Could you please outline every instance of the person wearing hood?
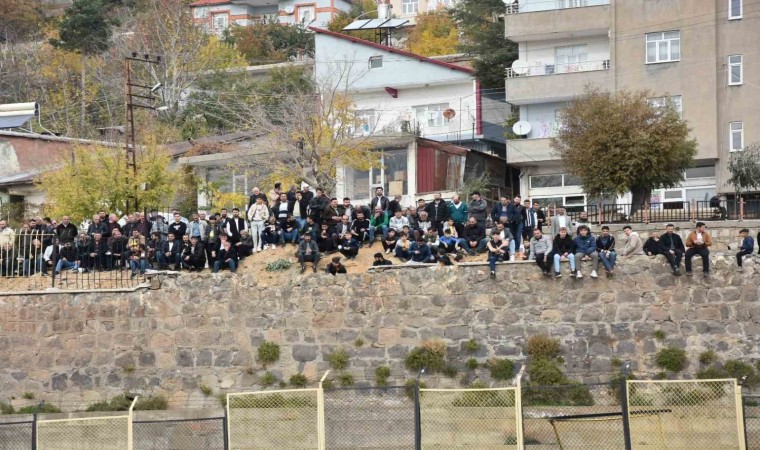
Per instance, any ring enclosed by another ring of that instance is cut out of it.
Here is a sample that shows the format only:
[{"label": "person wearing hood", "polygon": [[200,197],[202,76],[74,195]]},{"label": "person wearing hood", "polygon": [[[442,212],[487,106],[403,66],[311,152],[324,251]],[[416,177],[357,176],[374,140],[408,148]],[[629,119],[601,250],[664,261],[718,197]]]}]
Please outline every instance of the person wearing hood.
[{"label": "person wearing hood", "polygon": [[643,243],[638,233],[638,232],[633,231],[631,225],[626,225],[624,228],[624,232],[628,239],[627,240],[622,251],[621,251],[619,255],[622,259],[630,256],[643,254]]}]

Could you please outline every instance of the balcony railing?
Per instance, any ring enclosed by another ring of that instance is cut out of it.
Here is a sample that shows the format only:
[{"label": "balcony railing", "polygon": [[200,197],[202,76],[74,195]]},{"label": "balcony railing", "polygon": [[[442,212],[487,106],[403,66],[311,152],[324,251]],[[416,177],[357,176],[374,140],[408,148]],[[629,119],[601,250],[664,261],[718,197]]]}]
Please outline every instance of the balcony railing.
[{"label": "balcony railing", "polygon": [[514,14],[526,12],[534,12],[555,10],[594,6],[608,5],[610,0],[518,0],[517,3],[506,5],[506,14]]},{"label": "balcony railing", "polygon": [[531,66],[524,70],[516,70],[512,68],[507,68],[507,78],[512,78],[530,76],[537,76],[594,71],[605,70],[610,70],[610,60],[601,60],[597,61],[588,61],[576,63],[552,64],[539,64]]}]

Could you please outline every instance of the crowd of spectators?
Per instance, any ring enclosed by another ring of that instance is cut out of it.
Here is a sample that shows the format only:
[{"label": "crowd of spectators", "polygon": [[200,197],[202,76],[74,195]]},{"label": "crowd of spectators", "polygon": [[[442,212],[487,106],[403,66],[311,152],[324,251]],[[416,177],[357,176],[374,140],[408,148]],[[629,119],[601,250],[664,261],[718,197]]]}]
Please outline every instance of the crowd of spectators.
[{"label": "crowd of spectators", "polygon": [[[350,198],[329,198],[322,189],[293,188],[285,192],[278,183],[268,194],[254,187],[245,209],[221,210],[217,213],[196,212],[185,218],[177,209],[166,215],[154,210],[147,215],[138,212],[122,217],[102,211],[94,215],[84,228],[77,227],[65,216],[58,222],[49,218],[34,217],[17,234],[0,219],[0,259],[3,276],[67,271],[91,271],[130,270],[132,277],[149,269],[200,271],[207,267],[216,272],[223,270],[236,271],[240,261],[253,254],[292,244],[303,274],[309,262],[315,273],[322,255],[335,254],[325,270],[332,274],[346,272],[338,253],[348,260],[356,258],[361,248],[373,247],[379,239],[382,250],[374,253],[373,266],[394,264],[386,255],[402,263],[438,263],[449,265],[468,256],[486,253],[491,277],[495,277],[497,262],[527,259],[535,262],[545,276],[562,277],[561,263],[567,261],[572,277],[582,278],[581,261],[591,261],[591,278],[597,278],[600,262],[609,278],[614,275],[618,257],[625,258],[637,254],[664,255],[675,275],[680,275],[681,260],[685,258],[686,274],[691,276],[693,256],[702,257],[704,273],[709,274],[709,249],[713,242],[701,221],[683,243],[670,223],[661,237],[656,231],[645,243],[629,225],[624,230],[627,238],[620,252],[606,225],[596,237],[591,232],[587,215],[583,212],[573,221],[561,207],[549,221],[539,203],[503,198],[490,209],[479,192],[473,192],[467,204],[456,193],[449,202],[436,193],[432,201],[418,200],[413,207],[403,207],[400,195],[390,200],[379,187],[368,206],[353,205]],[[753,252],[754,240],[742,229],[742,243],[736,259],[740,271],[743,257]]]}]

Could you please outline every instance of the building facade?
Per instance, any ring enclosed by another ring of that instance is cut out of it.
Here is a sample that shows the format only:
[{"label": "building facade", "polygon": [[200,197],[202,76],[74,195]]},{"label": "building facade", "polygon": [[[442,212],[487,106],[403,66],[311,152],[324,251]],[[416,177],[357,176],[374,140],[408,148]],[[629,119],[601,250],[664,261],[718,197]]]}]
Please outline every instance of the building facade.
[{"label": "building facade", "polygon": [[209,32],[220,34],[232,25],[246,26],[267,21],[277,21],[284,24],[296,24],[324,26],[336,15],[341,11],[349,11],[352,3],[348,0],[199,0],[189,4],[192,10],[194,23],[204,27]]},{"label": "building facade", "polygon": [[696,167],[686,171],[684,183],[678,188],[653,192],[652,203],[671,204],[693,200],[707,200],[716,193],[731,193],[733,189],[728,183],[727,161],[733,151],[739,151],[752,141],[760,139],[760,120],[752,99],[757,98],[760,81],[760,68],[753,48],[760,38],[760,29],[753,27],[752,15],[760,10],[760,4],[746,0],[555,0],[520,0],[508,7],[505,22],[506,37],[519,45],[519,59],[506,74],[506,97],[508,102],[519,107],[521,120],[531,124],[526,138],[507,142],[507,162],[521,169],[521,192],[530,197],[577,207],[588,200],[574,177],[565,172],[561,163],[551,150],[550,141],[561,125],[560,114],[567,101],[582,93],[588,84],[607,90],[649,90],[652,104],[661,104],[668,100],[673,101],[687,121],[698,144]]},{"label": "building facade", "polygon": [[440,8],[448,8],[453,7],[457,0],[386,0],[391,6],[391,13],[392,17],[407,19],[412,23],[415,23],[417,15],[426,12],[434,11]]}]

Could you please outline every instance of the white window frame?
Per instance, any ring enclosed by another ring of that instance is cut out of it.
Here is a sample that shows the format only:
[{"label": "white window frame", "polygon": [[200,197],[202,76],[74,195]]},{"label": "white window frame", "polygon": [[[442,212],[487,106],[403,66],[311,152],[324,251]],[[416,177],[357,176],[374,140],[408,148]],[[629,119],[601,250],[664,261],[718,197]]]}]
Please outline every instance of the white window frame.
[{"label": "white window frame", "polygon": [[683,99],[681,95],[675,95],[671,96],[653,97],[648,99],[650,105],[657,108],[665,107],[666,102],[671,101],[675,104],[677,110],[682,117],[683,115]]},{"label": "white window frame", "polygon": [[[743,84],[743,55],[730,55],[727,57],[728,69],[728,86],[737,86]],[[734,80],[734,73],[733,69],[738,66],[738,80]],[[736,61],[732,63],[732,59]]]},{"label": "white window frame", "polygon": [[555,73],[567,73],[583,71],[588,61],[588,49],[586,44],[578,44],[576,45],[572,45],[555,47],[555,56],[554,67]]},{"label": "white window frame", "polygon": [[[735,20],[742,19],[743,15],[743,0],[728,0],[728,20]],[[734,3],[738,4],[739,11],[739,15],[732,15]]]},{"label": "white window frame", "polygon": [[[298,22],[302,24],[308,24],[316,20],[316,7],[313,5],[309,5],[305,6],[301,6],[297,7],[298,17]],[[304,16],[309,16],[310,20],[306,21],[306,17]]]},{"label": "white window frame", "polygon": [[[383,67],[383,57],[382,55],[378,55],[376,56],[371,56],[368,61],[369,70],[370,69],[379,69]],[[379,62],[379,65],[376,64]]]},{"label": "white window frame", "polygon": [[368,136],[376,129],[378,116],[375,109],[366,109],[362,110],[358,110],[354,112],[355,126],[354,135],[361,136]]},{"label": "white window frame", "polygon": [[402,0],[402,14],[407,15],[417,14],[419,9],[419,0]]},{"label": "white window frame", "polygon": [[[672,62],[678,62],[681,58],[681,47],[680,30],[671,30],[669,31],[645,33],[645,60],[646,64],[652,64]],[[654,45],[654,58],[650,58],[650,44]],[[678,56],[673,58],[674,46],[678,48]],[[677,33],[678,37],[665,37],[671,33]],[[663,43],[665,46],[665,55],[660,54]]]},{"label": "white window frame", "polygon": [[[413,106],[415,117],[423,128],[438,128],[447,126],[448,120],[443,115],[444,111],[449,108],[449,103],[438,103],[436,104]],[[420,120],[420,116],[424,117],[424,123]],[[434,119],[431,113],[436,113]]]},{"label": "white window frame", "polygon": [[[580,185],[568,185],[566,182],[566,177],[569,175],[565,173],[558,174],[560,173],[554,173],[550,174],[537,174],[528,176],[529,189],[533,190],[534,189],[550,189],[573,188],[580,187]],[[543,176],[561,176],[561,186],[534,187],[532,184],[532,179],[535,177],[541,177]],[[576,196],[574,195],[568,195],[571,196]]]},{"label": "white window frame", "polygon": [[[742,151],[744,148],[744,136],[743,121],[735,121],[729,123],[729,148],[730,152]],[[738,134],[739,144],[740,144],[739,148],[734,147],[735,134]]]},{"label": "white window frame", "polygon": [[[223,31],[229,27],[229,13],[220,13],[218,14],[214,14],[211,16],[212,22],[212,29],[214,30]],[[217,19],[223,19],[223,26],[217,26]]]}]

